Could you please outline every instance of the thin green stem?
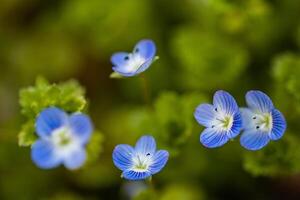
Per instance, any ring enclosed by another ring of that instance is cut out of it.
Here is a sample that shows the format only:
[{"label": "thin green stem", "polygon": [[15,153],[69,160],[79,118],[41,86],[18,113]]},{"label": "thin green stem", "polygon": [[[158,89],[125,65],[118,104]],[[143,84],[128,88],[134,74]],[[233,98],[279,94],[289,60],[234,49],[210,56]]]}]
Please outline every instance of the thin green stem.
[{"label": "thin green stem", "polygon": [[145,103],[150,107],[151,107],[151,93],[148,81],[145,75],[142,74],[140,77],[141,79],[143,90],[143,95]]}]

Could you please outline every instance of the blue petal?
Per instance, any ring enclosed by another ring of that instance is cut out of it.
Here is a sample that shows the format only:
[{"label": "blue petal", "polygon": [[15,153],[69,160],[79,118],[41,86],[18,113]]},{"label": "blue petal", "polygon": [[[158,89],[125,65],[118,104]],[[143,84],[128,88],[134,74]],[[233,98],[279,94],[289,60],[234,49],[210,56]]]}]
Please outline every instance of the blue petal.
[{"label": "blue petal", "polygon": [[136,71],[130,72],[126,72],[125,73],[124,68],[121,64],[120,66],[115,66],[111,69],[114,69],[112,70],[120,74],[125,77],[131,77],[136,75],[137,73]]},{"label": "blue petal", "polygon": [[242,125],[243,129],[250,129],[256,126],[254,121],[253,118],[256,114],[251,110],[247,108],[240,108],[240,110],[242,118]]},{"label": "blue petal", "polygon": [[164,167],[168,160],[169,154],[167,151],[163,150],[160,150],[156,152],[153,158],[153,162],[149,167],[149,171],[152,173],[150,174],[155,174],[159,172]]},{"label": "blue petal", "polygon": [[113,161],[115,166],[119,169],[123,171],[128,169],[132,167],[132,158],[134,154],[134,149],[130,145],[122,144],[121,144],[116,146],[113,152]]},{"label": "blue petal", "polygon": [[214,95],[213,101],[213,105],[214,105],[216,109],[217,107],[217,111],[221,111],[226,113],[228,114],[232,114],[238,111],[238,107],[236,102],[235,100],[228,92],[220,90],[221,91],[217,91]]},{"label": "blue petal", "polygon": [[214,120],[216,116],[216,112],[214,108],[211,104],[200,104],[196,109],[194,116],[198,123],[202,125],[207,127],[211,127],[213,124],[213,120]]},{"label": "blue petal", "polygon": [[147,178],[151,176],[151,173],[148,171],[142,172],[138,172],[131,170],[126,170],[122,173],[122,177],[126,178],[124,179],[133,180],[142,180]]},{"label": "blue petal", "polygon": [[79,147],[79,148],[70,153],[67,157],[64,158],[64,163],[65,167],[72,170],[77,169],[83,165],[86,160],[86,153],[84,148],[83,147]]},{"label": "blue petal", "polygon": [[273,127],[269,135],[269,136],[272,140],[276,140],[280,139],[283,135],[286,129],[286,122],[284,117],[281,112],[276,109],[273,109],[271,114],[272,114],[273,123]]},{"label": "blue petal", "polygon": [[137,43],[137,44],[134,48],[133,53],[142,57],[146,60],[153,59],[156,53],[156,48],[155,43],[151,40],[141,40],[141,41]]},{"label": "blue petal", "polygon": [[66,113],[62,110],[55,107],[51,107],[43,110],[39,115],[36,120],[36,124],[35,125],[36,127],[36,131],[39,136],[43,138],[49,136],[52,132],[52,131],[65,125],[66,124],[67,124],[68,117]]},{"label": "blue petal", "polygon": [[153,59],[150,59],[145,62],[137,69],[136,74],[139,74],[143,72],[148,69],[153,62]]},{"label": "blue petal", "polygon": [[228,138],[232,139],[233,138],[237,136],[240,132],[242,128],[242,118],[240,112],[239,112],[235,114],[234,113],[233,119],[233,123],[231,128],[227,133]]},{"label": "blue petal", "polygon": [[91,134],[93,130],[93,126],[91,121],[89,117],[87,115],[81,114],[73,114],[70,118],[70,125],[73,133],[81,140],[81,144],[85,144],[89,141]]},{"label": "blue petal", "polygon": [[251,129],[247,129],[249,130],[245,130],[240,139],[240,142],[243,147],[249,150],[258,150],[262,148],[268,144],[269,140],[270,140],[267,132],[264,132]]},{"label": "blue petal", "polygon": [[271,111],[274,107],[272,102],[270,98],[264,93],[260,91],[256,91],[255,90],[247,92],[246,96],[246,100],[248,107],[254,110],[255,111],[257,110],[263,113],[271,112]]},{"label": "blue petal", "polygon": [[218,147],[223,145],[228,141],[228,137],[225,131],[219,131],[215,129],[211,128],[206,128],[202,133],[200,136],[200,141],[205,147],[212,148]]},{"label": "blue petal", "polygon": [[43,169],[47,169],[54,168],[61,164],[62,160],[61,159],[55,152],[55,150],[53,144],[48,141],[44,140],[37,140],[32,146],[31,153],[31,157],[34,163],[39,167]]},{"label": "blue petal", "polygon": [[125,52],[120,52],[113,54],[111,57],[111,61],[113,65],[117,66],[121,66],[125,65],[129,62],[130,56],[131,58],[130,54],[129,54]]},{"label": "blue petal", "polygon": [[142,136],[137,142],[135,148],[136,153],[140,154],[145,155],[149,153],[152,155],[156,150],[156,144],[155,139],[151,136]]}]

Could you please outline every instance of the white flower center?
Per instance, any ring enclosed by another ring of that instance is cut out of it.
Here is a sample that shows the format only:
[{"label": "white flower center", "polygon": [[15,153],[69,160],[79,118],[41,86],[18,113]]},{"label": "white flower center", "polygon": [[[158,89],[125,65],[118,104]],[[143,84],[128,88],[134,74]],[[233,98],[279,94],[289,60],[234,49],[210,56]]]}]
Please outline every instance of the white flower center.
[{"label": "white flower center", "polygon": [[129,72],[134,72],[139,69],[141,65],[145,63],[145,59],[138,55],[129,54],[128,57],[128,62],[124,67],[124,72],[131,73]]},{"label": "white flower center", "polygon": [[54,144],[56,153],[63,157],[67,156],[68,155],[72,152],[77,149],[79,145],[79,141],[78,140],[72,133],[70,128],[66,126],[64,126],[53,131],[50,137],[50,141]]},{"label": "white flower center", "polygon": [[260,130],[264,132],[270,132],[272,130],[273,126],[273,119],[271,113],[257,113],[252,116],[253,124],[257,130]]},{"label": "white flower center", "polygon": [[149,167],[152,163],[153,161],[152,157],[154,157],[149,153],[145,154],[146,155],[142,154],[137,154],[133,157],[132,162],[133,160],[133,165],[132,170],[138,172],[143,172],[147,171]]},{"label": "white flower center", "polygon": [[216,117],[212,124],[212,127],[210,128],[216,128],[223,131],[227,131],[231,129],[233,124],[233,116],[217,110],[216,108],[215,110],[217,113]]}]

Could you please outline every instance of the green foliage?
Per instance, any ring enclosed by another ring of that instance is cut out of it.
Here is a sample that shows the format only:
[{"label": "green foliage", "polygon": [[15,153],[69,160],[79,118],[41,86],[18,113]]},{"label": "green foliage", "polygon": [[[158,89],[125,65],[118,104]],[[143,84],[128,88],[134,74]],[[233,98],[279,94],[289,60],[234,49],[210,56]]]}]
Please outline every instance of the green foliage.
[{"label": "green foliage", "polygon": [[20,90],[20,104],[22,113],[26,119],[26,121],[22,127],[19,136],[19,146],[27,146],[32,144],[36,138],[34,132],[34,124],[36,116],[44,109],[51,106],[55,106],[65,110],[66,111],[71,113],[79,111],[83,111],[86,106],[86,101],[84,95],[84,89],[75,81],[69,81],[64,83],[56,84],[49,84],[46,80],[42,78],[38,78],[35,86],[31,86]]},{"label": "green foliage", "polygon": [[247,171],[256,176],[262,175],[267,176],[277,176],[290,175],[296,173],[300,171],[300,164],[299,159],[300,161],[299,143],[299,139],[291,134],[290,132],[286,132],[284,138],[277,142],[272,141],[264,148],[258,151],[252,152],[250,151],[244,154],[244,167]]},{"label": "green foliage", "polygon": [[88,155],[86,164],[88,165],[90,163],[95,163],[99,157],[102,150],[104,138],[102,133],[98,131],[94,131],[91,137],[91,139],[87,146],[87,155]]},{"label": "green foliage", "polygon": [[206,101],[207,101],[206,96],[200,94],[194,93],[189,94],[179,95],[173,92],[163,92],[157,99],[154,103],[154,110],[150,111],[149,117],[148,126],[152,124],[153,134],[161,144],[170,150],[173,155],[176,155],[178,152],[178,148],[181,147],[194,132],[195,130],[195,125],[198,126],[194,118],[193,114],[197,105]]},{"label": "green foliage", "polygon": [[300,56],[292,53],[286,53],[275,58],[273,66],[274,66],[273,70],[273,74],[275,79],[278,83],[278,84],[282,84],[284,88],[289,94],[295,98],[295,99],[300,100],[300,92],[299,94],[300,88],[300,83],[299,79],[300,73]]},{"label": "green foliage", "polygon": [[160,200],[199,200],[205,199],[202,191],[198,189],[197,189],[192,185],[180,183],[181,184],[179,184],[174,183],[169,185],[161,191],[158,191],[151,188],[146,189],[140,192],[137,196],[132,199],[137,200],[151,200],[155,199]]},{"label": "green foliage", "polygon": [[[274,58],[272,74],[275,81],[274,87],[277,99],[278,104],[286,113],[288,112],[290,113],[285,116],[289,119],[293,119],[297,123],[296,121],[300,115],[300,83],[299,79],[300,73],[300,57],[298,54],[290,53],[285,53]],[[293,110],[294,112],[289,112],[289,110]]]},{"label": "green foliage", "polygon": [[132,199],[135,200],[149,200],[158,199],[158,195],[156,191],[150,188],[149,188],[147,189],[146,189],[142,191],[141,191]]},{"label": "green foliage", "polygon": [[[208,84],[210,90],[219,88],[223,84],[234,84],[236,80],[238,80],[248,64],[248,52],[240,45],[216,34],[199,30],[195,27],[184,27],[178,31],[173,40],[173,51],[180,63],[180,72],[179,77],[180,83],[183,83],[185,87],[190,87],[194,89],[202,89],[207,90]],[[221,73],[221,77],[217,75]]]},{"label": "green foliage", "polygon": [[109,137],[113,140],[119,141],[119,143],[125,143],[134,144],[137,138],[141,136],[141,135],[150,134],[155,137],[160,149],[169,149],[171,156],[176,156],[180,151],[192,134],[198,134],[200,131],[200,127],[195,120],[193,115],[196,107],[201,103],[208,102],[206,95],[198,93],[189,93],[180,95],[172,91],[165,91],[160,94],[153,103],[153,107],[149,108],[141,107],[131,107],[119,109],[109,115],[104,122],[106,129],[112,133]]}]

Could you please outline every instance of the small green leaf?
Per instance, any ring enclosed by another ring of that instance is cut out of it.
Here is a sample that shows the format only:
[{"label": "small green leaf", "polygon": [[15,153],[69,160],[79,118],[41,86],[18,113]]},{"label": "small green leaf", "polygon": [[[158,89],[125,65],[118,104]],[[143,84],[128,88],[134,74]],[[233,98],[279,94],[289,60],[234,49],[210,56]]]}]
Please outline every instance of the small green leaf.
[{"label": "small green leaf", "polygon": [[19,135],[19,144],[22,146],[26,146],[30,145],[34,142],[35,138],[34,129],[34,123],[37,115],[44,109],[51,106],[55,106],[60,108],[70,113],[82,111],[86,106],[87,103],[85,97],[84,98],[85,90],[77,82],[73,80],[62,83],[56,84],[51,84],[45,79],[39,76],[36,81],[36,85],[21,89],[19,96],[19,101],[21,108],[21,112],[24,116],[27,122],[23,125]]},{"label": "small green leaf", "polygon": [[27,123],[23,124],[23,125],[20,132],[18,136],[19,140],[19,145],[22,146],[28,146],[33,144],[37,137],[34,132],[35,130],[34,126],[34,122],[32,121],[28,121]]},{"label": "small green leaf", "polygon": [[116,72],[112,72],[110,75],[110,79],[111,78],[117,79],[124,78],[122,75]]}]

